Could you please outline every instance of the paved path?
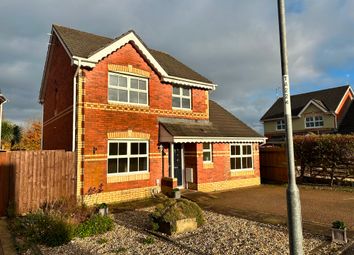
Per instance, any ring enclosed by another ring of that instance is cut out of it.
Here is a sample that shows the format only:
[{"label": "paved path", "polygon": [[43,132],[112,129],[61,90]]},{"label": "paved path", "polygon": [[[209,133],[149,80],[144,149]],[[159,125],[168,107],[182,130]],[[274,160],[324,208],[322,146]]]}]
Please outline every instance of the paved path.
[{"label": "paved path", "polygon": [[0,255],[14,255],[16,254],[12,239],[9,231],[7,227],[7,224],[5,220],[4,219],[0,219]]},{"label": "paved path", "polygon": [[[196,202],[205,209],[210,209],[217,212],[240,217],[261,222],[276,224],[286,224],[286,217],[287,213],[286,206],[286,186],[262,185],[259,186],[222,192],[200,193],[202,192],[188,192],[182,195]],[[324,234],[330,236],[330,229],[331,223],[335,220],[343,220],[349,228],[348,236],[354,238],[354,192],[335,191],[327,189],[302,188],[300,189],[303,223],[304,228],[309,232]]]}]

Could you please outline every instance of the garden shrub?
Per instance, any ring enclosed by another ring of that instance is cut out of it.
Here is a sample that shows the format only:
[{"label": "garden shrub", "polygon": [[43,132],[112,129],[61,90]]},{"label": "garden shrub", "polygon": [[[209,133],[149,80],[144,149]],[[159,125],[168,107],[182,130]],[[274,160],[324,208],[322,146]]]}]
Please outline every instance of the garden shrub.
[{"label": "garden shrub", "polygon": [[78,204],[76,197],[69,198],[62,198],[58,200],[53,202],[45,203],[40,207],[46,215],[47,214],[57,217],[65,219],[73,224],[78,224],[83,222],[91,217],[95,213],[95,208],[88,207],[84,204]]},{"label": "garden shrub", "polygon": [[50,203],[43,204],[42,210],[35,213],[31,213],[21,217],[14,218],[10,227],[13,233],[17,236],[25,239],[29,244],[34,243],[43,244],[49,246],[57,246],[65,244],[71,241],[73,237],[85,237],[103,233],[112,229],[114,224],[112,219],[107,216],[102,216],[94,214],[95,208],[89,208],[83,205],[77,205],[76,201],[71,201],[65,199]]},{"label": "garden shrub", "polygon": [[78,225],[75,229],[74,235],[82,238],[83,237],[87,237],[92,236],[97,234],[101,234],[111,230],[113,227],[113,221],[110,217],[106,216],[97,215],[93,215],[93,216],[84,222]]},{"label": "garden shrub", "polygon": [[172,233],[176,231],[176,221],[189,218],[196,218],[196,220],[198,227],[204,224],[204,220],[203,213],[200,207],[195,203],[191,201],[184,199],[167,199],[162,204],[157,205],[154,212],[150,214],[150,217],[152,222],[152,226],[153,230],[157,230],[160,225],[165,223],[169,223],[172,229]]},{"label": "garden shrub", "polygon": [[71,225],[59,218],[46,214],[42,212],[32,213],[25,216],[17,219],[15,223],[15,230],[17,234],[22,235],[26,237],[32,242],[43,244],[50,246],[57,246],[68,243],[72,238],[73,229]]}]

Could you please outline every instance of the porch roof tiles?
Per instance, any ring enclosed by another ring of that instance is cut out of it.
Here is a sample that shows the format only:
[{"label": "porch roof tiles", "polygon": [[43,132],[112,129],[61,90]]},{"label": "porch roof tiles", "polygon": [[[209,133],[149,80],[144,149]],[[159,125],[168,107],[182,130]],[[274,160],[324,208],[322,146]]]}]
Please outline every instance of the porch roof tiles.
[{"label": "porch roof tiles", "polygon": [[208,138],[213,137],[217,138],[221,137],[236,138],[263,138],[263,137],[232,114],[215,102],[211,100],[209,102],[209,121],[204,122],[179,120],[164,121],[160,121],[160,122],[169,134],[175,137],[203,137]]}]

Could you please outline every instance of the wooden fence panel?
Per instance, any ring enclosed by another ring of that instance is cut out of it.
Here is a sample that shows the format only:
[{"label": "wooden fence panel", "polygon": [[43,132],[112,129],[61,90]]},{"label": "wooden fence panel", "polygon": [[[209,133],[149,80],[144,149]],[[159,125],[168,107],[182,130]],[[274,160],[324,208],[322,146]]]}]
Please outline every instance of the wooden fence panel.
[{"label": "wooden fence panel", "polygon": [[[61,198],[75,196],[76,194],[76,174],[75,153],[62,151],[17,151],[13,152],[0,152],[0,215],[4,215],[4,211],[3,207],[7,207],[8,201],[4,201],[10,199],[14,201],[18,213],[24,213],[38,209],[44,202],[50,202]],[[9,190],[13,190],[11,195]],[[4,170],[9,169],[8,172]]]},{"label": "wooden fence panel", "polygon": [[7,154],[2,152],[0,152],[0,216],[2,216],[6,214],[6,210],[8,206],[8,204],[10,193],[10,165],[7,164]]},{"label": "wooden fence panel", "polygon": [[260,159],[261,177],[262,181],[284,183],[288,182],[287,163],[287,159],[286,152],[285,148],[271,147],[265,147],[260,149]]}]

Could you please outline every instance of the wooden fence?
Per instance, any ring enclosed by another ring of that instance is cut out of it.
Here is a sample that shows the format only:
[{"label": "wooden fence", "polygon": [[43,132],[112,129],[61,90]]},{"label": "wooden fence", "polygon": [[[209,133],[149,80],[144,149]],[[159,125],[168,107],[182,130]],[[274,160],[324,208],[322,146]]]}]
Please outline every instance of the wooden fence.
[{"label": "wooden fence", "polygon": [[76,187],[76,172],[75,155],[73,152],[57,151],[17,151],[15,152],[0,152],[0,215],[4,215],[9,203],[13,203],[17,213],[25,213],[29,211],[38,209],[44,202],[54,201],[58,199],[75,195]]},{"label": "wooden fence", "polygon": [[260,149],[260,168],[262,182],[271,182],[284,183],[288,182],[287,165],[287,159],[286,152],[285,148],[281,147],[264,147]]}]

